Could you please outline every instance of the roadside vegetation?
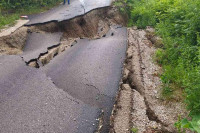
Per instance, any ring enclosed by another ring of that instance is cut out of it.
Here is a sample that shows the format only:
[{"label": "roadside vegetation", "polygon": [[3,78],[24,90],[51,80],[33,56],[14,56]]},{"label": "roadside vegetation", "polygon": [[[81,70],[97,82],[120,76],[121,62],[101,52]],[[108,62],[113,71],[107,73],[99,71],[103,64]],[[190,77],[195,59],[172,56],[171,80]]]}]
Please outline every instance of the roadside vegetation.
[{"label": "roadside vegetation", "polygon": [[181,98],[187,105],[187,107],[190,112],[189,116],[191,119],[190,121],[186,119],[180,119],[175,125],[180,133],[184,132],[184,128],[188,128],[199,133],[200,133],[200,0],[123,0],[119,0],[114,4],[124,13],[128,14],[129,18],[129,26],[135,25],[139,28],[146,28],[146,26],[153,26],[156,30],[156,34],[162,38],[162,45],[158,46],[158,49],[156,53],[156,60],[158,64],[162,66],[163,70],[161,77],[163,83],[162,94],[165,99],[170,100],[176,100],[177,96],[181,94]]},{"label": "roadside vegetation", "polygon": [[53,7],[54,6],[64,0],[1,0],[0,3],[0,29],[1,29],[6,25],[11,25],[15,23],[15,20],[20,19],[18,18],[22,15],[26,15],[29,14],[38,13],[46,10]]}]

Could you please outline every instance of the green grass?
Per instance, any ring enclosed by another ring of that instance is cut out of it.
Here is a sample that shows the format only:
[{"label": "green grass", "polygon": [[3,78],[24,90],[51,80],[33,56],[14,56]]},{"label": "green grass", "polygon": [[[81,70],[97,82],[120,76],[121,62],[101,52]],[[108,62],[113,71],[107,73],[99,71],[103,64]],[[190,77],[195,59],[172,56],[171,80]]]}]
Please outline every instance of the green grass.
[{"label": "green grass", "polygon": [[[27,15],[34,14],[46,11],[47,10],[48,10],[57,5],[61,2],[62,2],[62,0],[58,0],[48,5],[42,6],[43,7],[36,5],[30,6],[28,9],[28,7],[12,9],[13,8],[7,8],[5,9],[0,6],[0,29],[4,28],[6,26],[10,26],[15,24],[16,20],[20,19],[20,16],[23,15]],[[10,13],[11,12],[13,13]]]},{"label": "green grass", "polygon": [[4,26],[8,25],[12,25],[15,24],[15,20],[19,19],[19,14],[17,13],[15,13],[11,15],[0,15],[0,28],[1,30]]}]

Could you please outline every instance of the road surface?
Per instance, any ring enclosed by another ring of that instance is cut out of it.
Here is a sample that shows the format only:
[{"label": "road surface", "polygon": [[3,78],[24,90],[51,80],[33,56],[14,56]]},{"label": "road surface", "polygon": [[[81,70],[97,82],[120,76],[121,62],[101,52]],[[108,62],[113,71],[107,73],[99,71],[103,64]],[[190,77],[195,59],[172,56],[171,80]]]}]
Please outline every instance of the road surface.
[{"label": "road surface", "polygon": [[[26,62],[39,57],[39,55],[45,53],[49,47],[59,44],[62,33],[29,33],[26,44],[22,55],[12,55],[0,56],[0,132],[3,133],[73,133],[93,133],[98,129],[99,123],[98,119],[101,115],[103,118],[103,127],[102,132],[105,133],[109,131],[109,119],[113,107],[116,94],[117,94],[127,45],[127,29],[120,26],[113,26],[110,30],[104,37],[95,40],[83,39],[78,40],[74,46],[54,57],[48,64],[37,69],[26,65]],[[27,25],[50,22],[48,21],[60,21],[69,19],[84,14],[83,8],[78,0],[72,0],[70,6],[66,5],[62,5],[47,12],[32,17],[30,21]],[[112,0],[86,0],[85,12],[102,7],[109,6]],[[102,114],[102,109],[104,113]]]},{"label": "road surface", "polygon": [[112,1],[113,0],[80,0],[85,2],[84,3],[84,4],[78,0],[69,0],[71,1],[70,5],[66,4],[65,5],[61,5],[46,12],[40,14],[34,15],[30,15],[29,17],[30,21],[25,25],[32,25],[44,23],[48,22],[57,21],[59,22],[64,20],[68,20],[78,16],[84,15],[86,13],[90,11],[98,8],[110,6]]},{"label": "road surface", "polygon": [[47,65],[38,69],[27,66],[21,57],[16,55],[10,56],[0,56],[0,86],[0,102],[1,100],[0,109],[0,133],[9,133],[13,132],[20,133],[48,132],[79,133],[92,133],[97,130],[98,124],[97,120],[101,114],[101,110],[104,110],[104,121],[103,132],[107,132],[109,129],[108,123],[110,114],[112,109],[117,91],[126,50],[126,28],[112,27],[105,37],[96,40],[80,39],[73,47],[57,56]]},{"label": "road surface", "polygon": [[91,133],[96,129],[98,120],[96,120],[99,116],[101,110],[86,104],[79,100],[72,97],[68,94],[55,86],[53,83],[44,73],[37,69],[26,66],[25,64],[19,56],[0,56],[0,62],[5,64],[0,65],[1,74],[0,72],[0,104],[0,133],[41,133],[45,132],[56,133]]},{"label": "road surface", "polygon": [[121,71],[123,66],[123,62],[125,57],[126,45],[126,28],[120,28],[114,27],[107,33],[106,37],[100,39],[94,40],[82,39],[77,42],[77,44],[68,51],[60,55],[53,60],[43,68],[45,71],[48,77],[50,77],[57,87],[69,93],[73,97],[82,101],[87,104],[104,110],[104,119],[105,124],[104,126],[105,130],[108,130],[108,123],[112,108],[114,104],[115,97],[117,93],[119,83],[121,76]]}]

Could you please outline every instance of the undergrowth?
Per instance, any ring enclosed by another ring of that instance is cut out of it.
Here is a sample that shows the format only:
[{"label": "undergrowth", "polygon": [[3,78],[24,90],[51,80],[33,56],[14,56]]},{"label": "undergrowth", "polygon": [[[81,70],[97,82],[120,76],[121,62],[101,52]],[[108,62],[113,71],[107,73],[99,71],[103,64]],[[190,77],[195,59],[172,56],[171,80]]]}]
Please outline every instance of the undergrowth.
[{"label": "undergrowth", "polygon": [[[191,121],[186,121],[186,119],[179,121],[179,124],[182,124],[181,128],[188,128],[195,131],[200,132],[200,80],[200,0],[125,0],[126,4],[122,5],[129,5],[123,7],[125,12],[129,15],[129,26],[135,25],[139,28],[146,28],[146,26],[153,26],[156,30],[156,34],[162,38],[163,46],[157,50],[156,55],[156,61],[162,66],[163,70],[161,77],[163,85],[162,93],[164,97],[171,98],[176,97],[176,91],[181,92],[184,99],[187,104],[187,107],[190,112]],[[119,0],[115,3],[121,3],[121,0]],[[187,126],[182,126],[185,124]]]}]

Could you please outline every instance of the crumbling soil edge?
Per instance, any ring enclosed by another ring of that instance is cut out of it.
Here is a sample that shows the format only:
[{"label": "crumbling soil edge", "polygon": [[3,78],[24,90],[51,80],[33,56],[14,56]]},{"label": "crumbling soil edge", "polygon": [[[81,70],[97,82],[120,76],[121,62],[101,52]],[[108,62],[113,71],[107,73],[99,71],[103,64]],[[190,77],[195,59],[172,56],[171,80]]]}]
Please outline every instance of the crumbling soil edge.
[{"label": "crumbling soil edge", "polygon": [[[128,85],[129,87],[132,85],[127,82],[129,80],[128,77],[130,73],[130,70],[127,74],[127,71],[125,71],[127,67],[127,62],[128,54],[126,54],[126,58],[125,58],[122,70],[122,73],[123,75],[119,83],[119,87],[118,92],[115,98],[115,104],[114,104],[110,118],[110,129],[109,133],[118,133],[115,130],[116,126],[115,128],[115,122],[116,116],[118,112],[121,108],[123,108],[124,105],[122,104],[120,104],[120,100],[124,100],[122,99],[121,98],[123,92],[124,94],[123,89],[123,85]],[[131,133],[131,128],[133,127],[131,112],[133,112],[132,107],[130,107],[127,111],[129,115],[129,120],[125,122],[127,123],[122,123],[122,127],[124,126],[129,127],[129,128],[125,130],[127,131],[123,131],[123,133]],[[130,103],[131,105],[133,104],[133,100],[131,97]],[[129,46],[128,45],[128,39],[127,42],[127,47],[126,51],[127,51]],[[133,92],[132,91],[128,91],[132,94],[130,95],[133,95]],[[132,86],[131,89],[133,88]],[[127,33],[128,35],[128,32]]]},{"label": "crumbling soil edge", "polygon": [[[74,42],[76,44],[76,40],[85,38],[92,39],[99,39],[103,37],[109,30],[111,25],[117,25],[120,23],[124,23],[123,18],[119,13],[119,12],[114,9],[116,8],[110,7],[101,7],[103,8],[99,8],[92,10],[86,14],[80,16],[76,16],[75,18],[58,22],[53,23],[51,22],[44,23],[35,25],[36,26],[28,26],[28,31],[31,32],[38,32],[42,33],[49,32],[63,32],[63,34],[60,41],[65,40],[70,38],[73,40],[74,38],[74,41],[67,45],[71,47],[72,47]],[[57,45],[47,48],[48,50],[45,52],[40,54],[38,57],[27,62],[26,61],[27,65],[38,68],[40,67],[40,64],[44,65],[48,63],[58,54],[64,51],[65,51],[65,46],[61,45],[61,43]],[[119,18],[113,17],[110,16],[116,16],[119,14]],[[82,26],[81,24],[83,20],[84,24]]]},{"label": "crumbling soil edge", "polygon": [[[23,53],[23,51],[22,51],[26,42],[27,36],[28,33],[33,31],[40,32],[56,32],[56,30],[57,30],[64,32],[66,32],[64,31],[67,27],[68,30],[67,31],[68,32],[74,28],[75,27],[71,28],[64,26],[65,29],[63,30],[63,24],[68,22],[69,25],[70,21],[75,22],[77,21],[72,21],[76,19],[84,20],[85,17],[83,16],[87,16],[90,18],[95,18],[93,17],[89,17],[93,14],[94,15],[99,14],[99,12],[104,12],[103,14],[99,15],[102,19],[105,19],[104,21],[104,23],[106,19],[113,19],[113,21],[118,22],[118,24],[121,23],[125,24],[121,18],[123,18],[123,16],[119,15],[115,15],[120,13],[117,11],[111,6],[105,6],[107,7],[102,7],[93,9],[84,14],[77,16],[67,20],[59,21],[52,21],[43,23],[39,23],[34,25],[25,25],[21,27],[14,32],[8,36],[1,37],[0,40],[0,54],[3,55],[15,55]],[[77,36],[73,38],[83,37],[87,37],[90,38],[90,35],[95,38],[94,31],[92,31],[89,33],[88,34],[83,28],[81,32],[86,32],[84,35],[79,36],[80,34],[75,35],[75,32],[74,35]],[[47,31],[49,30],[46,26],[46,25],[50,25],[51,27],[53,22],[55,27],[49,29],[51,30],[55,30],[55,31]],[[52,29],[54,28],[58,28],[59,29]],[[116,16],[120,16],[121,17],[116,17]],[[95,29],[93,24],[93,28]],[[66,35],[67,36],[69,34],[66,34]],[[86,29],[88,29],[87,26]],[[96,38],[98,38],[97,35]]]},{"label": "crumbling soil edge", "polygon": [[95,10],[103,9],[106,8],[104,9],[109,8],[111,7],[109,6],[106,6],[102,7],[96,8],[84,13],[84,14],[76,16],[66,20],[60,20],[62,21],[57,20],[53,20],[41,23],[30,24],[26,24],[23,26],[29,27],[33,26],[44,25],[50,23],[54,22],[52,23],[58,23],[66,21],[69,21],[79,17],[82,17]]},{"label": "crumbling soil edge", "polygon": [[[116,128],[120,128],[115,126],[115,120],[121,109],[124,105],[120,104],[121,96],[124,92],[121,87],[128,84],[132,89],[132,96],[136,91],[140,96],[142,100],[143,98],[143,103],[145,107],[141,107],[142,111],[145,112],[139,120],[138,118],[139,124],[144,119],[145,119],[142,125],[143,129],[139,129],[139,133],[159,132],[160,133],[175,133],[176,131],[173,125],[175,121],[176,115],[181,112],[182,108],[173,108],[177,105],[181,107],[181,105],[175,103],[171,103],[169,105],[163,105],[162,101],[158,101],[160,100],[153,93],[149,94],[149,91],[154,91],[156,86],[149,86],[148,79],[148,74],[151,74],[154,70],[159,71],[159,69],[155,68],[147,63],[144,62],[148,61],[152,63],[152,60],[149,60],[149,57],[145,57],[143,49],[148,47],[150,50],[146,53],[155,51],[151,49],[152,45],[150,40],[147,40],[145,36],[143,41],[137,38],[141,38],[146,31],[139,30],[132,28],[134,33],[134,29],[135,31],[134,36],[130,34],[131,38],[135,41],[130,42],[128,38],[128,45],[126,58],[123,70],[123,76],[120,83],[119,91],[116,97],[116,101],[112,111],[112,115],[110,119],[110,133],[120,133],[122,132],[116,132]],[[134,128],[138,123],[133,122],[138,119],[134,117],[140,117],[136,115],[133,116],[135,108],[133,107],[126,112],[130,111],[129,116],[130,116],[129,123],[129,128],[122,133],[131,133],[131,128]],[[153,67],[153,71],[145,72],[149,70],[148,67]],[[174,109],[178,109],[171,115],[169,115]],[[131,102],[132,106],[134,102],[133,96]],[[154,82],[154,77],[152,78],[150,82]],[[161,109],[157,111],[156,108]],[[156,81],[155,85],[157,85],[157,80]],[[152,89],[148,90],[148,88],[149,87]],[[152,99],[154,101],[148,101]],[[156,79],[160,77],[155,77]],[[168,112],[168,107],[170,109]],[[165,117],[165,112],[167,114]],[[142,50],[140,47],[141,44]],[[146,55],[151,56],[152,55]],[[137,106],[136,109],[137,111]]]}]

